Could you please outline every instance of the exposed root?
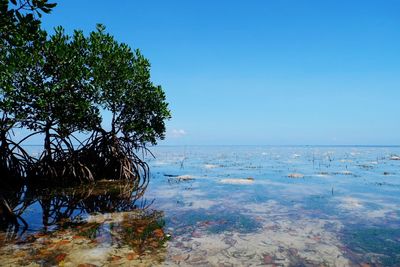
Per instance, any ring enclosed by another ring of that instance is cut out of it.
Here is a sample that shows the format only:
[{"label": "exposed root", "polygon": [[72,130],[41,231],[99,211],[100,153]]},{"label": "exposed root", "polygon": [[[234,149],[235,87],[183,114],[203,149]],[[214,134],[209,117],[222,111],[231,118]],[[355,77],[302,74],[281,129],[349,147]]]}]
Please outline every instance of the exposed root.
[{"label": "exposed root", "polygon": [[3,183],[8,183],[17,184],[22,183],[24,179],[31,165],[32,165],[33,159],[22,147],[11,140],[7,138],[1,141],[0,150],[0,167],[1,179]]},{"label": "exposed root", "polygon": [[92,182],[95,180],[91,171],[86,165],[79,160],[78,154],[74,149],[70,141],[70,140],[53,134],[49,144],[50,150],[45,150],[41,155],[37,162],[30,169],[28,182],[43,181],[59,184],[71,184],[87,182]]},{"label": "exposed root", "polygon": [[142,160],[134,153],[135,149],[121,139],[108,133],[96,133],[82,145],[79,149],[75,149],[69,139],[63,138],[55,134],[51,135],[48,146],[49,149],[44,151],[40,156],[38,160],[29,167],[28,180],[29,184],[42,183],[43,182],[62,185],[68,185],[92,182],[103,179],[108,180],[119,180],[129,182],[124,185],[135,189],[134,192],[137,198],[143,195],[149,181],[149,168],[146,162]]},{"label": "exposed root", "polygon": [[119,138],[108,133],[96,133],[88,140],[86,145],[79,150],[79,158],[81,162],[84,162],[88,169],[92,171],[93,175],[97,179],[125,180],[132,182],[135,188],[141,188],[146,187],[149,181],[149,168],[146,162],[143,161],[135,154],[133,149]]}]

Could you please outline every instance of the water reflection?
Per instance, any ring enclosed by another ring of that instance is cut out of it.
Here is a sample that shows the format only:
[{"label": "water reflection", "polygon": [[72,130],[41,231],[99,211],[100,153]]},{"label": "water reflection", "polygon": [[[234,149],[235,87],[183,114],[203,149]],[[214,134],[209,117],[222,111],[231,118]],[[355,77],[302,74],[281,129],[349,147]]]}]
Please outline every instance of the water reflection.
[{"label": "water reflection", "polygon": [[146,203],[140,200],[147,187],[135,188],[133,184],[128,182],[110,181],[100,181],[96,183],[84,185],[77,187],[52,189],[21,185],[11,187],[6,185],[1,185],[0,195],[1,203],[0,224],[1,230],[6,231],[11,236],[20,236],[27,230],[38,230],[28,225],[23,215],[25,211],[31,208],[38,212],[38,208],[42,216],[41,225],[45,231],[55,226],[62,221],[69,220],[73,221],[89,214],[96,212],[102,213],[126,211],[146,207]]},{"label": "water reflection", "polygon": [[17,237],[19,232],[21,236],[28,228],[28,223],[21,216],[27,208],[29,206],[32,204],[32,200],[27,200],[25,193],[25,188],[23,184],[16,185],[0,184],[0,230],[6,232],[6,239],[13,239]]},{"label": "water reflection", "polygon": [[96,183],[78,187],[51,189],[40,188],[24,185],[12,188],[1,187],[1,205],[0,220],[1,224],[0,241],[0,265],[17,266],[33,263],[40,266],[63,265],[77,266],[88,263],[99,265],[131,263],[135,261],[162,262],[165,257],[165,244],[169,237],[164,231],[165,220],[163,212],[150,209],[152,202],[148,202],[142,198],[146,188],[135,188],[132,183],[120,182],[101,181]]}]

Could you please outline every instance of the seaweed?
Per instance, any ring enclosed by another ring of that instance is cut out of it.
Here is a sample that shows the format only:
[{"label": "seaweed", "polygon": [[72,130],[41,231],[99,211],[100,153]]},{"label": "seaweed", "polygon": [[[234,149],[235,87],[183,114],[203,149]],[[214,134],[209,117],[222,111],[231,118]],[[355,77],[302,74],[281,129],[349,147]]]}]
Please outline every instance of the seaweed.
[{"label": "seaweed", "polygon": [[348,249],[360,257],[363,261],[376,262],[385,266],[397,266],[400,261],[400,229],[396,228],[355,228],[357,229],[347,230],[344,234],[343,240]]},{"label": "seaweed", "polygon": [[208,210],[201,209],[197,210],[192,210],[178,215],[183,223],[185,225],[178,225],[178,228],[192,227],[197,228],[203,228],[208,232],[212,234],[219,234],[225,232],[232,232],[249,233],[254,232],[258,230],[262,227],[261,223],[256,220],[251,216],[246,215],[237,212],[226,210],[223,211],[211,208]]}]

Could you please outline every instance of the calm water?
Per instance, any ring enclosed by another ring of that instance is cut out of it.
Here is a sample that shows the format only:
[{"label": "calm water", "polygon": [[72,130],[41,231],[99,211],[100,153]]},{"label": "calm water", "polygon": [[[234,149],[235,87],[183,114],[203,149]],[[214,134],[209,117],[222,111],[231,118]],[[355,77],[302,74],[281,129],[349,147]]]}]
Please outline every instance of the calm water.
[{"label": "calm water", "polygon": [[151,169],[151,180],[143,196],[126,184],[105,182],[78,188],[54,190],[40,190],[23,187],[18,191],[4,190],[3,194],[14,211],[21,215],[17,222],[11,223],[2,218],[2,228],[7,230],[0,235],[0,266],[24,265],[33,266],[119,266],[188,265],[207,266],[400,266],[400,157],[399,147],[241,147],[158,147],[153,149],[156,158],[147,158]]}]

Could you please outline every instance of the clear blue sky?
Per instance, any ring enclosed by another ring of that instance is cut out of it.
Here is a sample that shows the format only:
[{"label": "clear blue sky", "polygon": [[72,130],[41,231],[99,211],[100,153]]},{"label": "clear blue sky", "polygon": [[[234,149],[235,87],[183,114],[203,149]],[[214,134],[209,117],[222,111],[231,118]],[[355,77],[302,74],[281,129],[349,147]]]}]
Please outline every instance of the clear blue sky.
[{"label": "clear blue sky", "polygon": [[59,2],[53,13],[42,18],[44,27],[49,30],[58,25],[63,25],[67,30],[82,29],[87,33],[95,28],[95,23],[103,23],[118,40],[142,51],[151,60],[153,82],[163,85],[173,116],[168,123],[167,140],[161,144],[267,144],[276,145],[299,144],[400,144],[400,1],[394,0],[356,1],[286,0],[218,1],[162,0],[82,1],[64,0]]}]

